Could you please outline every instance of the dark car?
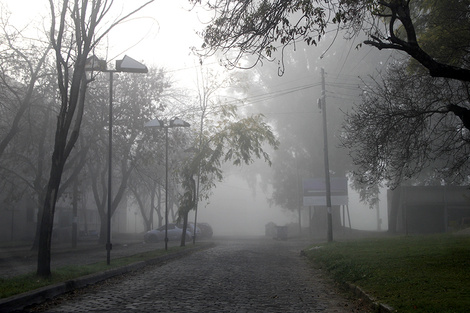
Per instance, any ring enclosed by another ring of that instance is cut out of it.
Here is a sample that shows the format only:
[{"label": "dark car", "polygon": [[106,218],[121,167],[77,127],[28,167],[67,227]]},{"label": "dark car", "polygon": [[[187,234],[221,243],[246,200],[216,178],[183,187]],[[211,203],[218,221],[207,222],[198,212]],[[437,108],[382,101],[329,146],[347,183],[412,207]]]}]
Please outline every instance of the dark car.
[{"label": "dark car", "polygon": [[[164,242],[165,236],[165,225],[162,226],[158,228],[147,232],[144,236],[144,241],[148,243],[155,242],[160,242],[160,241]],[[167,231],[168,235],[168,239],[169,241],[176,240],[180,240],[182,235],[183,231],[182,227],[179,227],[179,225],[173,224],[168,224],[168,229]],[[192,240],[192,235],[191,233],[188,229],[186,232],[186,240]]]},{"label": "dark car", "polygon": [[[187,230],[192,234],[190,235],[194,236],[194,223],[192,222],[188,222],[187,225]],[[199,224],[198,224],[196,228],[196,237],[200,237],[201,233],[201,230]],[[184,226],[179,224],[177,225],[181,228]]]},{"label": "dark car", "polygon": [[207,223],[197,223],[198,227],[201,231],[200,235],[198,236],[201,238],[211,238],[213,235],[213,231],[211,226]]}]

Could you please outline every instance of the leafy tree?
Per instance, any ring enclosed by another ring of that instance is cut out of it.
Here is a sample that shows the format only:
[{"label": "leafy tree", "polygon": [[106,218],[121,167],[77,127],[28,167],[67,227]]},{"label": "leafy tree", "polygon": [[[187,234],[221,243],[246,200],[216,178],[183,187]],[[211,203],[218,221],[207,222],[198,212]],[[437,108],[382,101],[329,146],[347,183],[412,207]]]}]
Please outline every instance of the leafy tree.
[{"label": "leafy tree", "polygon": [[72,150],[78,139],[83,114],[85,93],[88,82],[85,75],[86,61],[91,51],[112,28],[145,6],[152,1],[147,2],[128,14],[116,19],[109,25],[104,25],[100,33],[99,28],[113,4],[113,1],[96,1],[90,2],[83,0],[63,1],[58,5],[50,0],[51,17],[50,40],[55,55],[58,87],[60,100],[60,107],[57,119],[54,146],[52,154],[51,168],[44,199],[44,206],[40,222],[37,272],[38,276],[46,277],[50,276],[51,239],[54,215],[58,192],[65,164]]},{"label": "leafy tree", "polygon": [[[10,23],[8,9],[2,8],[1,25],[1,44],[0,57],[2,61],[0,68],[1,101],[0,108],[1,112],[0,161],[2,172],[2,190],[12,189],[8,199],[19,199],[24,194],[29,194],[31,199],[36,201],[38,206],[38,217],[41,216],[44,203],[45,190],[47,185],[47,173],[50,169],[47,159],[51,157],[49,153],[53,136],[53,131],[50,126],[56,106],[56,88],[54,84],[54,78],[55,72],[50,53],[51,47],[47,40],[47,35],[33,38],[26,33],[31,30],[27,28],[21,30]],[[38,240],[38,226],[33,248],[37,248]]]},{"label": "leafy tree", "polygon": [[[352,158],[357,167],[354,176],[358,184],[363,186],[362,195],[364,199],[372,199],[370,186],[377,184],[384,180],[393,188],[406,181],[417,184],[468,183],[468,153],[469,109],[468,82],[443,77],[437,78],[430,77],[414,59],[402,58],[394,63],[383,78],[368,86],[364,91],[362,103],[352,112],[348,114],[343,141],[344,145],[350,149]],[[466,15],[469,9],[465,1],[450,1],[417,1],[421,10],[415,13],[417,34],[421,46],[434,55],[437,60],[455,67],[468,68],[469,46],[467,42],[470,24]]]},{"label": "leafy tree", "polygon": [[[180,196],[178,217],[183,220],[183,230],[186,231],[188,214],[192,210],[197,211],[198,200],[207,199],[210,195],[217,182],[223,179],[222,164],[229,161],[234,165],[251,164],[255,158],[261,158],[270,164],[270,158],[266,150],[266,146],[277,148],[278,142],[269,125],[264,121],[264,117],[259,114],[243,118],[239,116],[237,105],[226,99],[233,99],[232,95],[240,94],[245,88],[245,77],[240,78],[237,73],[222,77],[209,70],[202,70],[198,73],[197,96],[198,101],[193,112],[193,116],[188,115],[187,117],[196,120],[192,128],[197,130],[194,134],[191,146],[186,150],[190,151],[180,171],[181,181],[183,191]],[[183,235],[181,245],[185,245],[185,239]]]},{"label": "leafy tree", "polygon": [[155,136],[147,136],[147,139],[141,138],[135,148],[136,162],[135,168],[132,172],[128,184],[128,188],[131,193],[133,201],[136,203],[141,213],[146,232],[152,229],[155,212],[157,215],[158,227],[162,226],[163,218],[162,205],[161,207],[162,197],[161,191],[164,185],[164,180],[165,176],[164,169],[164,161],[165,157],[164,152],[164,140]]},{"label": "leafy tree", "polygon": [[[468,44],[454,45],[454,49],[448,49],[446,45],[441,48],[433,48],[426,52],[424,48],[439,46],[439,37],[436,38],[436,33],[445,35],[443,39],[452,38],[455,29],[459,30],[458,34],[468,35],[468,17],[469,8],[465,1],[401,0],[380,1],[376,0],[352,1],[337,0],[333,1],[318,0],[312,1],[295,0],[257,1],[227,0],[223,1],[204,1],[205,6],[215,11],[215,17],[203,33],[204,43],[200,52],[204,56],[220,51],[226,55],[228,64],[232,66],[239,66],[239,60],[245,55],[258,55],[257,61],[271,58],[280,45],[283,49],[288,45],[300,41],[315,45],[323,38],[329,26],[335,25],[338,30],[347,30],[352,36],[362,30],[370,38],[363,42],[379,49],[390,49],[404,52],[425,68],[430,76],[448,78],[466,82],[470,82],[470,71],[465,63],[455,63],[456,59],[461,59],[468,49]],[[470,111],[457,108],[454,113],[463,120],[469,118]],[[423,34],[424,46],[419,39],[419,34]],[[194,3],[202,3],[202,0],[189,0]],[[446,53],[448,58],[441,58]],[[453,9],[448,10],[450,4]],[[436,56],[431,55],[434,51]]]},{"label": "leafy tree", "polygon": [[[2,30],[1,46],[0,57],[2,64],[0,68],[0,81],[2,88],[0,108],[2,112],[2,134],[0,138],[0,158],[2,157],[8,145],[21,130],[21,125],[24,115],[34,102],[35,93],[39,83],[43,79],[47,69],[45,65],[50,47],[44,46],[39,46],[26,40],[21,32],[13,31],[11,25],[3,25]],[[24,41],[29,42],[29,45],[25,45]]]},{"label": "leafy tree", "polygon": [[[435,181],[439,177],[463,182],[466,170],[459,177],[458,172],[465,169],[463,157],[467,152],[463,135],[469,128],[468,87],[470,72],[468,65],[469,8],[468,1],[451,0],[445,1],[426,0],[350,1],[245,1],[229,0],[225,1],[191,1],[206,4],[216,12],[215,18],[202,34],[204,39],[203,47],[199,52],[203,55],[209,55],[219,51],[225,54],[228,66],[238,66],[245,63],[239,62],[244,55],[257,55],[256,61],[273,60],[279,55],[283,65],[285,48],[300,41],[316,46],[332,28],[336,28],[338,32],[345,31],[348,39],[362,31],[368,38],[363,43],[381,50],[387,49],[400,52],[412,61],[404,68],[395,65],[385,79],[367,87],[364,103],[350,114],[344,135],[347,139],[346,147],[353,149],[351,153],[359,166],[355,176],[360,184],[367,181],[369,187],[363,190],[363,196],[370,199],[376,192],[377,183],[383,178],[388,179],[392,186],[396,186],[402,179],[421,172],[432,164],[441,171],[428,171],[423,181]],[[450,159],[443,160],[444,155]]]},{"label": "leafy tree", "polygon": [[151,167],[147,167],[147,171],[141,171],[137,168],[133,173],[129,182],[128,187],[131,192],[135,202],[136,202],[143,218],[145,230],[148,231],[152,229],[154,217],[154,212],[156,212],[158,217],[158,226],[162,226],[163,217],[160,203],[161,203],[161,185],[163,184],[157,179],[165,176],[154,174],[156,172]]},{"label": "leafy tree", "polygon": [[[214,128],[215,121],[221,112],[226,110],[221,106],[219,94],[222,92],[220,91],[235,85],[238,85],[239,81],[233,79],[233,75],[221,77],[210,69],[204,69],[200,68],[197,73],[196,88],[196,97],[197,101],[194,107],[194,112],[185,115],[189,119],[195,121],[197,131],[192,146],[189,150],[199,151],[204,144],[205,137],[216,131]],[[194,163],[188,167],[184,167],[181,172],[183,189],[183,193],[180,197],[180,203],[183,203],[178,216],[178,220],[183,219],[183,229],[185,234],[187,226],[189,210],[194,210],[196,223],[197,223],[198,204],[201,193],[204,197],[208,197],[204,184],[201,192],[201,178],[198,172],[200,168],[194,168]],[[184,247],[186,238],[182,235],[181,244]],[[192,175],[197,175],[197,180],[193,179]],[[194,161],[194,157],[189,159]]]},{"label": "leafy tree", "polygon": [[[470,11],[467,1],[455,0],[435,1],[437,0],[415,0],[412,13],[415,18],[416,31],[418,40],[423,49],[433,56],[437,61],[459,67],[469,68],[470,36],[468,15]],[[416,64],[416,60],[412,59],[411,62]]]},{"label": "leafy tree", "polygon": [[[121,74],[115,80],[113,112],[114,117],[113,138],[113,185],[117,187],[112,197],[111,214],[113,215],[122,199],[127,195],[127,187],[134,171],[147,159],[156,155],[154,149],[147,148],[155,145],[154,139],[146,136],[143,127],[146,121],[150,121],[159,108],[159,103],[163,102],[164,95],[171,86],[162,69],[149,68],[149,74],[143,75]],[[109,80],[96,78],[94,85],[87,102],[87,114],[85,121],[88,126],[83,135],[87,138],[87,142],[91,145],[89,160],[87,164],[94,198],[100,217],[101,224],[100,241],[104,242],[106,238],[107,204],[108,184],[107,186],[108,163],[107,156],[108,134],[106,128],[108,117],[107,111],[108,101],[107,85]]]},{"label": "leafy tree", "polygon": [[[33,191],[39,198],[43,191],[43,185],[41,179],[44,174],[41,166],[45,160],[44,155],[43,150],[33,151],[37,147],[45,144],[48,122],[45,122],[50,115],[51,108],[48,104],[53,96],[50,92],[50,67],[48,67],[48,55],[51,47],[38,38],[32,39],[25,35],[26,29],[20,30],[10,23],[10,14],[5,6],[1,4],[0,31],[0,153],[1,190],[11,190],[5,193],[7,203],[12,203],[21,198],[24,193]],[[44,136],[35,137],[40,134]]]},{"label": "leafy tree", "polygon": [[[379,72],[388,56],[371,47],[355,50],[355,42],[360,42],[360,37],[350,41],[338,40],[333,42],[333,34],[329,34],[313,51],[301,42],[294,47],[284,49],[284,63],[287,69],[281,78],[276,73],[277,63],[265,63],[248,72],[256,71],[255,80],[245,101],[244,109],[250,112],[262,112],[275,129],[280,142],[279,149],[273,152],[272,174],[266,173],[261,166],[254,169],[251,165],[248,175],[262,174],[263,184],[272,186],[273,190],[269,203],[296,213],[302,208],[302,178],[324,177],[324,163],[322,121],[322,115],[316,102],[321,96],[321,77],[318,70],[321,66],[325,66],[326,72],[327,120],[329,147],[330,173],[336,177],[344,177],[350,171],[352,164],[346,150],[340,147],[341,126],[344,119],[344,112],[350,110],[355,101],[359,101],[361,92],[359,86],[364,84],[358,77],[366,74]],[[326,210],[319,208],[314,210],[312,221],[320,222],[314,227],[319,235],[323,234],[321,220],[326,219]],[[339,213],[333,215],[335,225],[340,225],[341,221],[338,208],[332,208]]]},{"label": "leafy tree", "polygon": [[[220,122],[216,127],[217,132],[211,134],[207,137],[197,139],[196,144],[200,142],[201,144],[192,158],[189,159],[181,171],[183,192],[180,201],[179,217],[184,219],[184,225],[183,234],[187,223],[187,218],[189,211],[195,208],[198,200],[209,196],[211,189],[215,186],[217,181],[223,180],[223,176],[222,163],[229,162],[236,166],[251,164],[255,158],[260,158],[271,164],[270,156],[265,150],[265,145],[277,148],[278,142],[270,126],[263,121],[263,115],[258,115],[236,120],[235,110],[223,113],[229,121]],[[196,174],[201,185],[198,195],[196,182],[194,178]],[[182,238],[182,246],[185,242]]]},{"label": "leafy tree", "polygon": [[[469,172],[468,165],[469,142],[468,131],[459,118],[452,113],[448,106],[467,106],[467,89],[462,87],[460,83],[430,77],[421,73],[410,74],[405,64],[397,63],[389,69],[387,74],[383,79],[370,86],[364,91],[363,102],[349,113],[345,125],[343,143],[350,151],[353,161],[356,165],[355,179],[364,186],[371,186],[385,180],[392,188],[413,177],[420,177],[422,184],[428,184],[443,179],[456,182],[464,182]],[[435,170],[422,172],[431,167]],[[363,198],[370,198],[365,193]]]},{"label": "leafy tree", "polygon": [[[405,52],[424,66],[433,77],[445,77],[470,82],[470,69],[443,63],[424,51],[419,42],[415,24],[416,18],[413,12],[428,13],[425,6],[434,6],[437,1],[383,0],[364,0],[360,1],[338,0],[331,1],[323,0],[306,1],[302,0],[249,1],[241,0],[208,1],[189,0],[193,3],[202,3],[208,8],[215,11],[215,17],[202,34],[204,39],[202,54],[209,55],[217,51],[224,52],[230,65],[237,66],[240,59],[245,55],[258,55],[257,61],[271,58],[278,49],[278,46],[285,47],[298,41],[303,41],[309,45],[316,45],[324,36],[331,25],[340,30],[346,30],[352,36],[361,31],[365,32],[369,38],[363,42],[379,49],[391,49]],[[465,1],[457,1],[460,5],[462,19],[468,11]],[[440,18],[433,20],[445,26]]]}]

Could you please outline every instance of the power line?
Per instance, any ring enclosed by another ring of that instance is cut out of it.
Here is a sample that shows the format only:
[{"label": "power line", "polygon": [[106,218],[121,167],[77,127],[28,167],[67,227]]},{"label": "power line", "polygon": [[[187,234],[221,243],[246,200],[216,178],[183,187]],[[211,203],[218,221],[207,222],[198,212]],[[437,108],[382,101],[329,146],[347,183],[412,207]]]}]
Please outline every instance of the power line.
[{"label": "power line", "polygon": [[[225,104],[234,105],[239,108],[245,107],[285,96],[293,93],[300,92],[316,87],[321,86],[321,81],[317,83],[309,84],[278,90],[276,90],[259,94],[247,96],[243,98],[235,99],[225,102]],[[346,79],[346,82],[338,82],[326,83],[326,86],[333,87],[336,91],[326,91],[331,98],[346,99],[359,96],[360,86],[365,84],[362,81],[357,83],[350,83],[351,79]],[[311,112],[302,111],[290,112],[263,112],[263,114],[310,114]],[[188,113],[195,113],[201,109],[197,107],[193,107],[180,111],[181,114]],[[359,93],[355,95],[347,94],[336,89],[354,91]],[[276,85],[270,88],[291,83],[292,81]],[[220,98],[224,97],[222,94]],[[219,111],[218,109],[213,112]]]}]

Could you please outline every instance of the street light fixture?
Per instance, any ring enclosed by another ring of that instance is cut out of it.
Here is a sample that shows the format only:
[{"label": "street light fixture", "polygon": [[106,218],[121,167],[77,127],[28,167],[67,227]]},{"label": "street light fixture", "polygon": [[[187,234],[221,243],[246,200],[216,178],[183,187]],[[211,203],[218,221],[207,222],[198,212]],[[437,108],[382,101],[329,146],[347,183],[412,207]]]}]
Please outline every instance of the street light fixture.
[{"label": "street light fixture", "polygon": [[109,72],[109,136],[108,149],[108,182],[107,205],[107,241],[106,245],[107,255],[107,264],[110,265],[110,252],[112,249],[111,238],[111,234],[112,192],[112,130],[113,124],[112,120],[113,114],[113,73],[117,72],[138,73],[148,73],[148,68],[143,64],[125,55],[122,60],[116,60],[116,64],[115,69],[107,69],[106,61],[101,60],[94,56],[88,58],[85,67],[86,71]]},{"label": "street light fixture", "polygon": [[145,127],[150,127],[163,128],[165,131],[165,250],[169,249],[168,248],[168,128],[185,127],[189,127],[190,124],[178,118],[173,118],[175,119],[170,120],[166,126],[164,121],[156,119],[150,121],[144,124]]}]

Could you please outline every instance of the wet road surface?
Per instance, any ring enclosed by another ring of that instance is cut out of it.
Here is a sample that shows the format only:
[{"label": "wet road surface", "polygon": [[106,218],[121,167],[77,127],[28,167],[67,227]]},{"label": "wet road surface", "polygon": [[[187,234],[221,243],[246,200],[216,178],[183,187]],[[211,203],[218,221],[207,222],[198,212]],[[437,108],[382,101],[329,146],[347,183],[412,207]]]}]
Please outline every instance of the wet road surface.
[{"label": "wet road surface", "polygon": [[312,268],[304,257],[300,257],[300,250],[306,247],[307,242],[294,240],[278,241],[266,238],[246,238],[237,240],[218,240],[214,248],[196,252],[186,257],[158,266],[149,266],[141,270],[110,279],[103,283],[62,296],[39,306],[29,308],[29,312],[368,312],[358,302],[343,296],[333,284],[320,270]]}]

